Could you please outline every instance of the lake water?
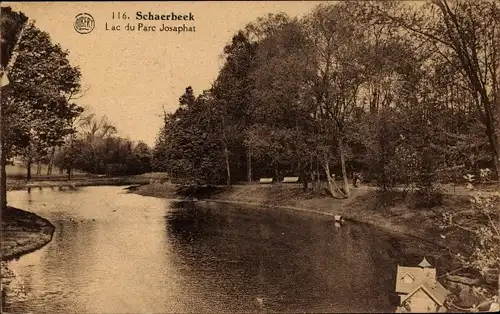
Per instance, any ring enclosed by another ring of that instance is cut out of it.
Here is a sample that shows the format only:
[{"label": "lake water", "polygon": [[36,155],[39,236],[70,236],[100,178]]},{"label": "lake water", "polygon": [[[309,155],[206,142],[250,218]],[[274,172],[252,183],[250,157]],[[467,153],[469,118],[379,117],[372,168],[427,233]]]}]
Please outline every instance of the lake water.
[{"label": "lake water", "polygon": [[17,277],[6,300],[5,310],[9,312],[32,313],[118,313],[215,312],[385,312],[393,309],[389,301],[389,296],[393,289],[396,264],[417,264],[429,250],[424,244],[409,240],[398,239],[380,230],[362,224],[348,223],[339,228],[335,227],[332,217],[283,210],[201,202],[179,202],[130,194],[121,187],[110,186],[60,190],[47,188],[8,192],[9,205],[32,211],[50,220],[57,227],[52,242],[43,248],[8,264]]}]

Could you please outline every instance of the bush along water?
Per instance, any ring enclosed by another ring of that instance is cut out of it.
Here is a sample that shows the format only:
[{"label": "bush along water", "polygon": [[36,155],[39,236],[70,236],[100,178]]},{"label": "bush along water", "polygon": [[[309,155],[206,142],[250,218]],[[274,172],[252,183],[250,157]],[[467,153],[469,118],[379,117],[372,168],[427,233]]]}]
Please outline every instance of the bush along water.
[{"label": "bush along water", "polygon": [[[460,229],[472,235],[472,249],[467,257],[457,253],[456,258],[460,260],[464,267],[474,271],[479,275],[486,288],[482,287],[473,287],[472,292],[480,301],[467,308],[461,307],[456,303],[462,301],[451,295],[448,301],[451,308],[470,312],[487,311],[496,311],[500,310],[499,306],[500,284],[500,194],[499,191],[491,193],[483,192],[474,193],[470,200],[470,206],[467,208],[458,208],[452,211],[443,214],[442,227]],[[474,175],[469,174],[464,176],[468,188],[473,190],[476,182]],[[488,171],[481,171],[482,175],[480,179],[483,183],[487,178]]]}]

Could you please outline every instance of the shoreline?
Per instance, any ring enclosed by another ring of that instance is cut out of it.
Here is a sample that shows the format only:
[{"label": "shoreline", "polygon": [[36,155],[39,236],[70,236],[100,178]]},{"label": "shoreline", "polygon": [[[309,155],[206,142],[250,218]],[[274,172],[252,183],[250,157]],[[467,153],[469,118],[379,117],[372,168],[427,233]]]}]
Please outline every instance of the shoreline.
[{"label": "shoreline", "polygon": [[148,178],[115,177],[111,178],[94,178],[90,179],[86,178],[76,178],[70,181],[68,180],[35,180],[31,181],[21,180],[7,180],[7,190],[10,191],[26,190],[32,188],[41,188],[48,187],[52,188],[67,187],[75,187],[98,186],[106,186],[110,185],[117,186],[125,186],[138,184],[138,185],[150,183],[151,179]]},{"label": "shoreline", "polygon": [[34,213],[8,206],[5,212],[2,213],[2,226],[1,249],[2,261],[9,261],[18,258],[23,255],[37,250],[41,248],[51,241],[56,227],[46,219]]},{"label": "shoreline", "polygon": [[[439,210],[448,210],[456,206],[462,206],[468,202],[468,195],[447,195],[445,204],[436,210],[427,210],[407,208],[396,201],[380,204],[373,189],[369,187],[354,188],[350,199],[333,199],[323,193],[304,193],[300,187],[289,185],[264,186],[258,185],[242,185],[230,187],[222,186],[187,188],[168,183],[161,183],[157,181],[144,184],[144,182],[124,184],[128,186],[125,190],[138,195],[182,201],[200,201],[210,203],[236,204],[269,208],[277,208],[331,217],[333,221],[335,215],[342,215],[345,221],[351,221],[370,225],[395,235],[423,241],[437,248],[429,256],[439,251],[452,253],[464,252],[469,248],[461,233],[446,232],[437,228],[437,218],[440,214]],[[3,274],[2,283],[12,280],[15,276],[7,267],[7,262],[42,248],[52,240],[55,228],[48,220],[33,213],[12,207],[2,213],[2,243],[1,250],[2,256],[1,269]],[[446,285],[468,289],[474,286],[484,286],[485,282],[479,281],[475,275],[468,272],[461,272],[454,262],[455,266],[442,270]],[[455,284],[463,282],[465,278],[474,284],[459,285]],[[448,260],[447,255],[438,255],[444,258]]]},{"label": "shoreline", "polygon": [[[287,206],[274,205],[270,205],[255,203],[239,201],[224,200],[212,199],[203,199],[198,201],[205,202],[227,204],[243,205],[248,206],[255,206],[280,209],[303,212],[308,213],[326,216],[334,218],[338,215],[341,215],[343,220],[358,223],[367,224],[378,228],[382,228],[387,232],[417,239],[428,243],[444,249],[449,249],[449,247],[442,243],[437,243],[435,240],[427,239],[415,233],[409,232],[402,232],[399,228],[401,226],[392,226],[388,224],[383,226],[379,223],[374,222],[374,220],[364,219],[355,217],[348,214],[339,213],[339,214],[318,211],[311,209]],[[184,201],[178,198],[177,201]]]},{"label": "shoreline", "polygon": [[469,235],[462,231],[445,230],[439,229],[439,222],[442,213],[458,206],[468,206],[470,194],[445,194],[444,204],[432,210],[410,208],[400,200],[393,200],[387,203],[378,201],[376,192],[368,187],[352,189],[352,196],[348,199],[333,199],[323,194],[302,193],[302,188],[284,185],[268,186],[251,185],[245,186],[221,187],[181,188],[172,184],[155,183],[127,188],[129,192],[140,195],[182,201],[200,201],[210,203],[217,203],[236,204],[297,211],[320,215],[329,216],[333,219],[335,215],[341,215],[346,220],[370,225],[384,230],[396,236],[422,241],[436,248],[435,252],[428,252],[428,257],[439,252],[447,252],[437,256],[450,261],[445,270],[441,269],[443,281],[453,295],[460,296],[462,306],[470,307],[478,301],[473,288],[479,286],[495,291],[495,283],[489,283],[482,280],[479,275],[469,270],[452,257],[457,253],[464,254],[470,254]]},{"label": "shoreline", "polygon": [[8,284],[17,278],[15,273],[7,267],[8,262],[19,258],[24,255],[35,251],[45,246],[52,240],[55,230],[55,226],[46,219],[34,213],[8,206],[3,212],[1,216],[1,258],[0,269],[2,274],[1,278],[2,294],[2,308],[4,303],[4,299],[9,290]]},{"label": "shoreline", "polygon": [[184,194],[178,192],[175,185],[169,184],[154,183],[145,185],[135,186],[128,188],[129,192],[140,195],[182,201],[198,201],[257,206],[304,212],[333,217],[340,214],[347,221],[353,221],[367,224],[384,229],[389,232],[412,237],[433,244],[442,248],[451,249],[449,245],[440,237],[430,236],[428,232],[422,232],[422,230],[411,230],[408,225],[392,220],[381,213],[370,211],[364,212],[357,210],[361,206],[374,204],[363,204],[368,198],[373,197],[373,191],[366,189],[354,190],[353,196],[348,199],[335,199],[324,196],[319,196],[302,199],[293,199],[283,196],[276,199],[265,199],[260,191],[279,194],[289,192],[303,193],[297,188],[282,186],[254,186],[216,187],[214,192],[196,192]]}]

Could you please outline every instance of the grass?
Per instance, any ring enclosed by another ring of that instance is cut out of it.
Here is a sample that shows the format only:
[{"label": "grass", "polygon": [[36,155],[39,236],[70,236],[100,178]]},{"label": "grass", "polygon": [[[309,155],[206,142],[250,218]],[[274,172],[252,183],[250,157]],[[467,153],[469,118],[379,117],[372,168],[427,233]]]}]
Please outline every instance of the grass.
[{"label": "grass", "polygon": [[[48,165],[42,164],[41,170],[41,174],[39,175],[36,174],[37,166],[36,164],[31,166],[31,175],[33,179],[42,178],[46,179],[49,178],[66,178],[67,174],[65,173],[61,174],[58,168],[54,167],[51,175],[47,175]],[[6,170],[7,178],[16,179],[25,179],[27,174],[27,167],[23,165],[7,165]],[[76,177],[84,177],[89,175],[89,174],[75,170],[73,174]]]},{"label": "grass", "polygon": [[7,190],[19,190],[31,187],[53,187],[66,186],[70,185],[74,187],[91,186],[116,185],[124,185],[147,184],[153,182],[158,182],[167,180],[168,177],[166,173],[158,173],[147,173],[139,175],[121,176],[116,176],[112,177],[106,176],[100,176],[89,174],[85,174],[81,173],[73,176],[71,181],[68,181],[67,175],[38,176],[34,176],[30,182],[26,181],[25,177],[7,176]]},{"label": "grass", "polygon": [[[66,180],[67,176],[66,171],[61,174],[58,167],[54,167],[51,175],[47,175],[48,165],[42,164],[41,170],[41,174],[39,175],[36,174],[37,165],[31,165],[31,176],[34,181],[59,179]],[[27,174],[27,170],[26,166],[17,164],[15,165],[7,165],[6,168],[7,179],[16,179],[20,180],[25,179]],[[132,176],[122,176],[125,177],[129,177],[144,178],[158,180],[165,180],[168,176],[165,172],[151,172],[143,174]],[[98,177],[95,175],[75,170],[74,169],[73,174],[73,178],[87,178]]]},{"label": "grass", "polygon": [[33,213],[11,207],[7,207],[5,211],[2,212],[1,226],[2,230],[1,249],[2,261],[11,259],[35,250],[41,247],[50,241],[55,228],[49,221]]}]

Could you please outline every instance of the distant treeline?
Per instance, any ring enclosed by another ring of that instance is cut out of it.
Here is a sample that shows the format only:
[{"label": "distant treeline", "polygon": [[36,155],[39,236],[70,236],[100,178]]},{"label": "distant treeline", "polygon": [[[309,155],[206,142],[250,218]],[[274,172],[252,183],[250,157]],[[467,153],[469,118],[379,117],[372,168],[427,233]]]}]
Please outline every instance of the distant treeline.
[{"label": "distant treeline", "polygon": [[140,141],[137,144],[130,140],[116,135],[116,128],[110,124],[105,116],[98,119],[93,114],[81,116],[78,122],[78,132],[63,145],[56,150],[53,163],[62,170],[73,169],[77,169],[81,171],[94,174],[117,175],[133,175],[145,173],[151,171],[151,163],[152,153],[148,145]]},{"label": "distant treeline", "polygon": [[[499,113],[500,15],[498,1],[451,1],[437,0],[423,3],[388,1],[345,1],[333,4],[321,4],[303,18],[292,18],[282,14],[270,14],[255,21],[236,33],[223,51],[225,62],[211,88],[198,95],[189,86],[179,100],[179,108],[173,113],[166,114],[153,154],[153,165],[156,170],[169,172],[176,182],[196,184],[248,181],[271,176],[299,175],[304,183],[322,177],[327,180],[332,194],[349,197],[349,181],[357,172],[386,190],[396,186],[414,186],[418,191],[432,194],[436,182],[460,180],[467,173],[486,176],[488,172],[480,169],[490,168],[493,178],[500,175]],[[338,188],[332,174],[344,180],[344,185]]]}]

